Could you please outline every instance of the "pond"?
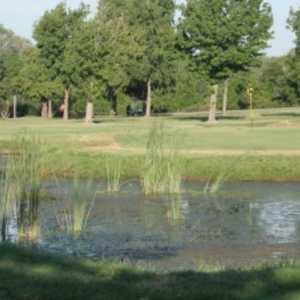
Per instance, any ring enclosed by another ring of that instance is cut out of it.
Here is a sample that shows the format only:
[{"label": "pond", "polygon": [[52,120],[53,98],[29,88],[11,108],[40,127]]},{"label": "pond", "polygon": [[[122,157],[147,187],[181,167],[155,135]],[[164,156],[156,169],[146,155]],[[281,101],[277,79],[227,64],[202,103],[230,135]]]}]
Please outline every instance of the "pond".
[{"label": "pond", "polygon": [[[36,216],[39,229],[38,237],[33,246],[55,253],[66,254],[92,259],[105,259],[123,261],[163,270],[197,269],[203,265],[218,265],[235,267],[282,259],[300,259],[300,185],[295,183],[226,183],[217,194],[203,194],[203,183],[185,183],[184,191],[181,195],[144,197],[138,182],[130,182],[124,185],[121,192],[116,194],[97,193],[96,199],[91,205],[86,226],[80,234],[72,235],[62,226],[60,221],[68,200],[66,196],[73,185],[70,181],[44,182],[43,191],[47,197],[40,202]],[[18,212],[8,220],[6,238],[12,242],[20,242],[18,226]],[[89,191],[104,190],[104,184],[94,182],[88,186]],[[78,188],[86,189],[88,183],[80,180]]]}]

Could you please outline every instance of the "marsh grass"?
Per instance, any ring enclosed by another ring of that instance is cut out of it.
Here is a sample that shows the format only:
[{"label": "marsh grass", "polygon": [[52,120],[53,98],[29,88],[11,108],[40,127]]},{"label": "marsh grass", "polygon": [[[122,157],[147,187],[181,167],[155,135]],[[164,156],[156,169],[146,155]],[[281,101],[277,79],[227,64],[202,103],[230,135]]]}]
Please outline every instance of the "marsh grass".
[{"label": "marsh grass", "polygon": [[105,160],[106,178],[106,189],[108,193],[115,193],[120,192],[121,188],[121,184],[122,166],[121,160],[119,157],[115,156],[116,157],[105,156]]},{"label": "marsh grass", "polygon": [[19,200],[27,200],[38,201],[40,197],[42,186],[42,180],[48,172],[49,166],[47,163],[50,156],[50,152],[47,143],[38,136],[25,135],[25,136],[16,138],[13,142],[14,146],[14,154],[10,156],[9,163],[10,171],[14,180],[16,189],[15,192]]},{"label": "marsh grass", "polygon": [[80,236],[82,232],[86,229],[91,212],[94,206],[95,201],[96,193],[93,189],[92,182],[87,182],[85,185],[81,184],[77,178],[74,178],[72,182],[70,187],[67,192],[67,198],[61,213],[57,213],[56,216],[57,222],[60,228],[67,231],[70,234],[76,237]]},{"label": "marsh grass", "polygon": [[180,195],[175,195],[174,197],[170,198],[169,206],[167,212],[167,216],[168,220],[172,225],[176,225],[177,224],[184,219],[183,215],[182,214],[181,207],[182,201]]},{"label": "marsh grass", "polygon": [[5,235],[7,220],[9,216],[9,210],[13,205],[16,209],[17,223],[19,240],[23,241],[27,240],[32,241],[37,240],[39,236],[39,220],[38,222],[39,203],[41,196],[42,184],[42,180],[47,168],[47,160],[49,153],[47,143],[37,136],[27,135],[20,137],[14,138],[11,142],[14,151],[7,159],[6,166],[1,179],[1,198],[2,224],[2,236]]},{"label": "marsh grass", "polygon": [[147,141],[143,174],[141,175],[142,179],[142,184],[145,195],[156,194],[165,194],[163,193],[175,194],[181,192],[182,174],[180,159],[175,150],[176,139],[169,140],[169,146],[173,143],[173,147],[166,148],[167,140],[163,122],[153,122],[152,126],[149,132]]},{"label": "marsh grass", "polygon": [[210,264],[208,263],[203,260],[198,260],[196,264],[197,266],[197,270],[200,272],[211,273],[215,273],[222,272],[226,271],[226,266],[221,264],[222,263],[218,263]]},{"label": "marsh grass", "polygon": [[14,186],[15,188],[14,182],[12,176],[9,160],[0,176],[0,213],[1,231],[1,235],[2,241],[6,241],[7,229],[7,224],[9,216],[12,210],[14,197],[15,195],[14,190],[15,192]]},{"label": "marsh grass", "polygon": [[221,189],[225,182],[225,176],[222,174],[220,174],[216,179],[216,180],[209,179],[206,183],[205,188],[204,186],[203,193],[206,194],[214,194],[218,193]]}]

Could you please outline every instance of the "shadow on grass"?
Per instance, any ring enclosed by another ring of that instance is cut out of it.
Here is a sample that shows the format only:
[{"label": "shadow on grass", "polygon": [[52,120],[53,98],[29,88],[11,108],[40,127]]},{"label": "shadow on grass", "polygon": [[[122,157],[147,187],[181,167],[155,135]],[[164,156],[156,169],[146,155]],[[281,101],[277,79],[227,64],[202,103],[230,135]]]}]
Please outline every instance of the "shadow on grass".
[{"label": "shadow on grass", "polygon": [[[173,117],[174,120],[183,121],[196,121],[207,122],[208,120],[208,116],[181,116],[176,117]],[[234,121],[241,120],[245,119],[245,117],[239,116],[217,116],[217,120],[220,121]]]},{"label": "shadow on grass", "polygon": [[290,112],[283,112],[281,113],[265,113],[261,115],[264,117],[300,117],[300,113]]},{"label": "shadow on grass", "polygon": [[98,263],[71,259],[26,250],[7,245],[0,247],[0,300],[26,299],[45,300],[51,299],[59,300],[96,299],[111,300],[118,299],[122,300],[163,299],[169,300],[178,299],[186,300],[193,299],[197,300],[206,299],[218,300],[227,299],[260,299],[291,300],[300,298],[300,270],[295,267],[268,268],[255,271],[231,271],[215,273],[186,272],[170,273],[161,273],[147,272],[116,264],[105,262]]}]

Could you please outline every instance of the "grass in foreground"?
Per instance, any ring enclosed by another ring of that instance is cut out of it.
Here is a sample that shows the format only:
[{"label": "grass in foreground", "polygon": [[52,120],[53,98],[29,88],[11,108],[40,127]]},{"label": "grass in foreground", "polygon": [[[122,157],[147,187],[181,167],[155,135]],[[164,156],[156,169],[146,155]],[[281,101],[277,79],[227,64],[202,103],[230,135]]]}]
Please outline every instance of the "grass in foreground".
[{"label": "grass in foreground", "polygon": [[76,260],[29,251],[6,245],[0,247],[0,300],[32,300],[80,300],[84,299],[119,300],[140,300],[144,299],[151,300],[200,300],[204,299],[219,300],[250,300],[295,300],[300,298],[300,268],[295,266],[288,266],[269,268],[262,268],[250,271],[226,271],[211,273],[190,272],[170,273],[157,273],[130,268],[123,265],[105,262],[93,262],[81,260]]}]

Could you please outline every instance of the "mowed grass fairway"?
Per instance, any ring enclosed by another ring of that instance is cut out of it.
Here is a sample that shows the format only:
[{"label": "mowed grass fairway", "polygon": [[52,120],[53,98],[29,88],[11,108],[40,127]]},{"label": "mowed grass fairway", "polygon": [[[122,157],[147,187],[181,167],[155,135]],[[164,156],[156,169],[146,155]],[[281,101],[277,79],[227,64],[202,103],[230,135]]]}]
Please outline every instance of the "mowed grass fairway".
[{"label": "mowed grass fairway", "polygon": [[228,178],[234,180],[300,180],[300,108],[261,110],[255,112],[255,119],[251,121],[248,117],[249,111],[231,111],[225,118],[220,117],[218,123],[211,125],[206,122],[206,113],[194,113],[176,114],[148,119],[142,118],[98,117],[93,125],[87,125],[81,120],[73,120],[66,122],[58,119],[48,120],[37,118],[22,118],[15,120],[0,120],[0,146],[3,152],[12,150],[9,141],[18,135],[27,134],[33,134],[39,136],[57,149],[57,160],[69,164],[65,169],[61,163],[59,167],[65,171],[77,168],[79,173],[83,175],[90,171],[95,176],[101,177],[101,159],[104,155],[114,155],[122,158],[124,163],[124,177],[137,177],[140,169],[149,131],[154,121],[163,123],[166,143],[171,148],[176,148],[178,155],[183,159],[184,176],[188,178],[202,179],[217,175],[221,173],[226,173]]}]

